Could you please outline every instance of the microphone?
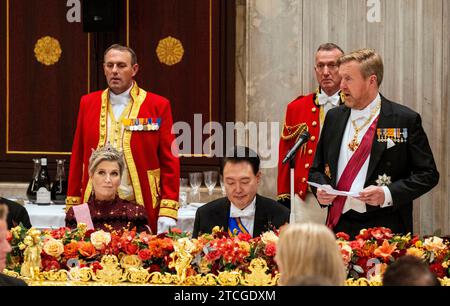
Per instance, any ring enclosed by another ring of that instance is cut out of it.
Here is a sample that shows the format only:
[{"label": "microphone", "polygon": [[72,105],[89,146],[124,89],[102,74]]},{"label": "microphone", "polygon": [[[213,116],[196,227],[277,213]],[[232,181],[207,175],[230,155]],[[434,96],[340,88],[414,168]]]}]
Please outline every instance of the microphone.
[{"label": "microphone", "polygon": [[309,132],[305,130],[300,135],[296,143],[286,155],[282,162],[283,164],[292,159],[295,155],[298,149],[309,140],[310,136],[310,134]]}]

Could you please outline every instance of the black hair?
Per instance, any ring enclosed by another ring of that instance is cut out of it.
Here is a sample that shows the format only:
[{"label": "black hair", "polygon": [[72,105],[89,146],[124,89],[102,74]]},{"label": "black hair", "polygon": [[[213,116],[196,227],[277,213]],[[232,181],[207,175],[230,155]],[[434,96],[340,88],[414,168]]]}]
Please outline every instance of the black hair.
[{"label": "black hair", "polygon": [[231,149],[222,160],[221,169],[222,174],[226,163],[235,163],[246,162],[250,164],[255,175],[259,172],[260,166],[260,159],[257,153],[251,149],[247,147],[241,146],[236,146]]}]

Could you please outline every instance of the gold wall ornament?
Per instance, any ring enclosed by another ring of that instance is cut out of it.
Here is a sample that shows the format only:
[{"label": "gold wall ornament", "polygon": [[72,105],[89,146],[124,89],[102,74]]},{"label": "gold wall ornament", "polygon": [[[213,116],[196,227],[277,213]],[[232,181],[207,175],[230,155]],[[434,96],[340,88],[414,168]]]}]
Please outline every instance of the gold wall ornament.
[{"label": "gold wall ornament", "polygon": [[244,275],[241,281],[241,285],[252,286],[273,286],[277,284],[279,277],[279,273],[274,277],[266,273],[269,269],[265,260],[261,258],[256,258],[251,261],[249,269],[252,272]]},{"label": "gold wall ornament", "polygon": [[49,66],[56,64],[59,60],[61,56],[62,52],[60,44],[58,40],[54,38],[49,36],[45,36],[37,40],[34,50],[35,56],[38,62],[44,65]]},{"label": "gold wall ornament", "polygon": [[181,41],[173,37],[169,36],[159,41],[156,51],[156,53],[160,62],[170,66],[174,65],[178,63],[182,60],[184,53],[184,49]]}]

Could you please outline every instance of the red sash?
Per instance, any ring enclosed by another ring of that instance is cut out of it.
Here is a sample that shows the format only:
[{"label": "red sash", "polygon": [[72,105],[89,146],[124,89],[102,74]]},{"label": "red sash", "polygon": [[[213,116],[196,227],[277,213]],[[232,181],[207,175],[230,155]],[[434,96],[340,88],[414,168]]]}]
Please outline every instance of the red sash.
[{"label": "red sash", "polygon": [[[363,137],[361,143],[348,162],[344,170],[336,187],[337,190],[344,191],[349,191],[355,179],[361,168],[367,159],[370,153],[375,133],[377,123],[379,116],[373,122]],[[327,225],[331,230],[336,226],[342,213],[347,197],[345,196],[337,196],[333,202],[333,204],[330,209],[327,220]]]}]

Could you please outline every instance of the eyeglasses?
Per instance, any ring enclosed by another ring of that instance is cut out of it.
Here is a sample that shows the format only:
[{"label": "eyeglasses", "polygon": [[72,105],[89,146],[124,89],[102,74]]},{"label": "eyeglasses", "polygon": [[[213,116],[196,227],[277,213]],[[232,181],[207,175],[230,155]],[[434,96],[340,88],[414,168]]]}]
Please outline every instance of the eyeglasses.
[{"label": "eyeglasses", "polygon": [[324,64],[321,63],[315,66],[315,67],[319,72],[323,72],[326,66],[331,71],[336,71],[338,69],[338,65],[336,63]]}]

